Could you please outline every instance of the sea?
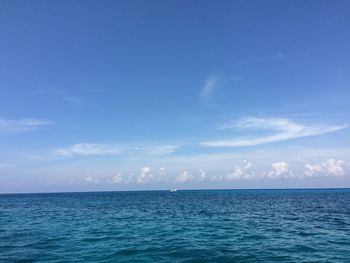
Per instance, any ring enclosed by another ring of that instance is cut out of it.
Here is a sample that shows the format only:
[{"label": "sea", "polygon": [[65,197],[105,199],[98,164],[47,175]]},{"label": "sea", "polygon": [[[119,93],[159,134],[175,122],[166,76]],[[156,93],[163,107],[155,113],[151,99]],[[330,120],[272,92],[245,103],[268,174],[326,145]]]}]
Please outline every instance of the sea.
[{"label": "sea", "polygon": [[304,189],[299,190],[179,190],[175,192],[165,191],[103,192],[30,194],[0,194],[0,262],[175,262],[350,262],[350,189]]}]

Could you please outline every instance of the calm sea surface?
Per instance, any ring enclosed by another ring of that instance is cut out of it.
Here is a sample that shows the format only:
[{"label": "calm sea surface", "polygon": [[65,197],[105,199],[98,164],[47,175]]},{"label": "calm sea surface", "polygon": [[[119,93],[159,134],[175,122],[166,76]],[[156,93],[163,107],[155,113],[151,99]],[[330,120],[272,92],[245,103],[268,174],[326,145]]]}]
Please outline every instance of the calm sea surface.
[{"label": "calm sea surface", "polygon": [[339,189],[337,190],[237,190],[179,191],[172,193],[165,191],[77,193],[0,195],[0,262],[164,262],[350,262],[350,189]]}]

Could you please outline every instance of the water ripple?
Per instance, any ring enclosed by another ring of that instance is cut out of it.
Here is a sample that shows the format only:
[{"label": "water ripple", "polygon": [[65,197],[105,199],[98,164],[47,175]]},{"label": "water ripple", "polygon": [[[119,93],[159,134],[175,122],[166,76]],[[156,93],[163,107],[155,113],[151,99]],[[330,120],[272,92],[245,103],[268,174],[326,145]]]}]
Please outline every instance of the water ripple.
[{"label": "water ripple", "polygon": [[350,257],[350,190],[271,190],[223,191],[180,191],[173,193],[163,191],[145,192],[75,193],[54,194],[0,195],[0,262],[155,262],[347,262]]}]

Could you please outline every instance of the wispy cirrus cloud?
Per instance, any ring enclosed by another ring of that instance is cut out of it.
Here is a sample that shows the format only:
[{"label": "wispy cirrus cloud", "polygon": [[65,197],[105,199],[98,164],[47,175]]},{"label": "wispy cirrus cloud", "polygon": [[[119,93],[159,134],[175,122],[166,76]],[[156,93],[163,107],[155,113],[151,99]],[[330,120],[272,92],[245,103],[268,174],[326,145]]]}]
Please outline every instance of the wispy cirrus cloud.
[{"label": "wispy cirrus cloud", "polygon": [[62,148],[55,150],[55,153],[59,155],[67,157],[78,156],[89,156],[110,155],[114,155],[119,153],[119,150],[116,148],[108,147],[104,145],[100,144],[88,143],[83,143],[79,144],[75,144],[71,146],[66,148]]},{"label": "wispy cirrus cloud", "polygon": [[49,120],[39,119],[33,119],[29,118],[23,119],[14,120],[8,119],[4,119],[0,118],[0,132],[24,132],[36,130],[41,128],[45,126],[51,125],[54,123],[53,122]]},{"label": "wispy cirrus cloud", "polygon": [[208,102],[208,101],[218,88],[221,80],[220,76],[217,74],[210,74],[205,80],[203,85],[199,94],[199,97],[202,102]]},{"label": "wispy cirrus cloud", "polygon": [[162,145],[158,146],[155,146],[148,149],[149,154],[160,155],[170,154],[176,151],[179,147],[180,146],[174,145]]},{"label": "wispy cirrus cloud", "polygon": [[139,161],[141,162],[146,159],[153,158],[164,158],[170,155],[176,151],[180,146],[172,144],[166,144],[162,145],[160,144],[150,145],[146,143],[140,146],[137,146],[133,143],[129,144],[117,143],[106,144],[94,143],[76,143],[71,145],[63,147],[57,147],[53,149],[48,153],[34,154],[36,153],[25,154],[26,158],[29,158],[37,161],[42,160],[59,160],[63,157],[86,156],[101,156],[118,155],[129,160]]},{"label": "wispy cirrus cloud", "polygon": [[67,96],[63,99],[67,102],[75,105],[81,105],[86,102],[85,101],[83,98],[82,98],[78,96]]},{"label": "wispy cirrus cloud", "polygon": [[320,124],[322,125],[308,125],[300,124],[284,118],[247,118],[235,123],[226,124],[220,128],[224,129],[233,128],[242,129],[269,130],[275,132],[275,134],[271,135],[255,137],[245,137],[229,139],[208,141],[201,143],[202,145],[212,147],[241,147],[258,145],[283,141],[299,138],[319,135],[334,132],[347,128],[349,125],[340,125],[336,126]]},{"label": "wispy cirrus cloud", "polygon": [[206,77],[199,93],[199,99],[202,103],[206,103],[210,102],[210,101],[217,91],[219,89],[224,87],[227,82],[236,82],[241,80],[241,76],[223,76],[219,74],[215,73],[211,73]]}]

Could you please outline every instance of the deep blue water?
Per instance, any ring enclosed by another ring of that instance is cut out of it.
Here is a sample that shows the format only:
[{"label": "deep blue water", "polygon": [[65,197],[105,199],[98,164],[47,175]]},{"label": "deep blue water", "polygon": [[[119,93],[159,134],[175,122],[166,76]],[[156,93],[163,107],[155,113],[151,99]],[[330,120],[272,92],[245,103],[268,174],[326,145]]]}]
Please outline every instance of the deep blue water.
[{"label": "deep blue water", "polygon": [[73,193],[0,195],[0,262],[88,262],[273,262],[350,262],[350,190],[340,189],[338,190],[248,190],[180,191],[173,193],[165,191],[127,192]]}]

